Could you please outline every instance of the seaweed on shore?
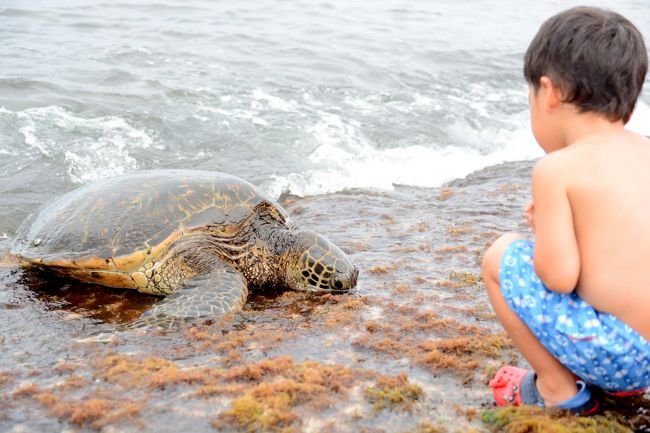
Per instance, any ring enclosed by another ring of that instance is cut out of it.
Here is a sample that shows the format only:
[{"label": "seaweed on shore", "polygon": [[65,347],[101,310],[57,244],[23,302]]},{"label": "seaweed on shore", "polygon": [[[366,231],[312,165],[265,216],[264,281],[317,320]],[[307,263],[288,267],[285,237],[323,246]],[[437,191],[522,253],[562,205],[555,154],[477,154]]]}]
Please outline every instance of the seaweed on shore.
[{"label": "seaweed on shore", "polygon": [[417,308],[389,303],[386,307],[384,321],[369,321],[365,323],[366,333],[355,339],[353,343],[357,346],[398,359],[405,357],[415,364],[437,371],[445,370],[458,376],[467,384],[474,378],[479,366],[485,366],[487,374],[492,366],[487,360],[494,360],[494,363],[509,363],[517,361],[518,356],[510,339],[502,332],[496,333],[484,327],[466,324],[454,318],[446,317],[435,311],[423,311]]},{"label": "seaweed on shore", "polygon": [[407,374],[403,373],[397,376],[379,376],[374,386],[366,388],[364,392],[365,396],[373,405],[376,410],[381,410],[387,408],[391,409],[402,408],[408,412],[412,411],[414,404],[423,397],[423,392],[420,386],[410,383]]},{"label": "seaweed on shore", "polygon": [[564,411],[560,411],[528,406],[520,407],[506,407],[485,411],[482,417],[484,424],[494,433],[632,433],[631,429],[611,417],[600,415],[588,417],[576,416]]},{"label": "seaweed on shore", "polygon": [[9,372],[0,372],[0,386],[2,386],[9,383],[13,380],[13,374],[12,374]]},{"label": "seaweed on shore", "polygon": [[219,429],[227,427],[246,432],[264,431],[279,432],[295,432],[303,422],[297,410],[297,406],[327,407],[334,403],[334,397],[348,391],[351,385],[355,382],[352,370],[338,365],[326,365],[312,361],[296,364],[291,358],[283,358],[273,362],[280,362],[279,366],[266,380],[259,382],[257,374],[250,376],[246,373],[246,367],[231,371],[227,376],[231,379],[246,377],[256,377],[242,395],[232,400],[230,408],[222,412],[212,423],[214,428]]},{"label": "seaweed on shore", "polygon": [[54,390],[42,390],[37,384],[29,383],[18,388],[12,395],[15,400],[30,398],[38,402],[48,409],[50,415],[57,418],[68,421],[72,425],[100,430],[109,425],[113,425],[130,421],[140,422],[139,417],[140,413],[145,406],[144,402],[130,399],[122,396],[116,397],[104,392],[98,392],[90,393],[78,398],[64,398],[60,392],[65,387]]}]

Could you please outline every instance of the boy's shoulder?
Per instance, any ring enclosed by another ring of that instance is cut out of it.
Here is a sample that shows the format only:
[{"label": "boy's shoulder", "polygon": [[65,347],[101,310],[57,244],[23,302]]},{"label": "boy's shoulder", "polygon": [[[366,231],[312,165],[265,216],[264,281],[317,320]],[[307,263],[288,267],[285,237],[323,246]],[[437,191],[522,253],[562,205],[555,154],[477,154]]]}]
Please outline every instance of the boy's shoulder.
[{"label": "boy's shoulder", "polygon": [[625,170],[630,160],[640,163],[647,162],[646,168],[650,163],[650,138],[628,131],[620,134],[612,134],[592,135],[561,149],[548,153],[537,162],[533,169],[533,178],[537,177],[556,182],[565,182],[569,183],[576,178],[594,178],[595,172],[600,176]]},{"label": "boy's shoulder", "polygon": [[582,166],[585,162],[585,158],[592,146],[586,146],[576,143],[577,144],[559,149],[546,154],[537,161],[533,168],[533,177],[537,176],[552,177],[558,179],[563,178],[566,174],[575,172],[576,166]]},{"label": "boy's shoulder", "polygon": [[570,179],[571,175],[575,174],[575,170],[572,166],[576,164],[578,159],[574,152],[570,152],[565,148],[547,154],[538,160],[535,164],[532,171],[532,182],[533,190],[540,189],[556,189],[551,187],[563,187],[570,183]]},{"label": "boy's shoulder", "polygon": [[619,176],[633,176],[637,178],[650,179],[650,173],[647,169],[650,164],[650,139],[641,135],[626,130],[625,133],[593,135],[563,148],[547,154],[536,163],[533,169],[533,183],[543,183],[563,184],[568,187],[576,183],[586,184],[599,183],[607,178],[613,179]]}]

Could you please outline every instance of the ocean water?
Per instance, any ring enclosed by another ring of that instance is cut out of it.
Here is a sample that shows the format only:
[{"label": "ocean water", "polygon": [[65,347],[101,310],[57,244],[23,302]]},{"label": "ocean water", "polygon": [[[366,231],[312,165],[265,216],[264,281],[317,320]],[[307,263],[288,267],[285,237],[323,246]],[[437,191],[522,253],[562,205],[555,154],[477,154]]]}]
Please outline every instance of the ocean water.
[{"label": "ocean water", "polygon": [[[454,2],[439,0],[321,1],[184,2],[173,0],[115,2],[71,0],[29,2],[5,0],[0,5],[0,189],[5,205],[0,212],[0,232],[12,233],[15,221],[47,198],[93,180],[146,168],[200,168],[230,172],[252,181],[277,198],[283,192],[305,196],[358,188],[392,189],[395,184],[433,187],[502,161],[532,159],[541,155],[528,128],[527,89],[521,73],[523,52],[544,18],[578,2],[549,0],[516,3],[506,0]],[[593,1],[629,16],[644,34],[650,35],[650,13],[644,1]],[[630,127],[650,135],[650,90],[647,85]]]},{"label": "ocean water", "polygon": [[[112,330],[115,324],[133,320],[160,298],[62,280],[0,267],[0,432],[104,431],[215,432],[214,421],[233,408],[233,400],[259,392],[256,380],[237,382],[241,389],[220,394],[200,393],[205,377],[187,381],[140,368],[131,379],[106,372],[118,354],[130,370],[152,357],[182,372],[212,369],[247,369],[251,363],[282,358],[352,369],[354,375],[328,403],[296,400],[295,421],[282,431],[327,432],[426,431],[426,425],[442,425],[439,431],[485,430],[476,414],[493,404],[487,374],[503,363],[524,363],[499,337],[501,331],[479,280],[481,254],[500,231],[527,230],[520,211],[529,198],[528,177],[533,160],[542,154],[530,132],[526,85],[521,72],[523,54],[540,24],[550,15],[583,2],[552,0],[372,0],[251,0],[247,2],[158,0],[0,0],[0,255],[25,217],[58,195],[98,179],[149,168],[193,168],[223,171],[245,178],[282,202],[296,223],[324,234],[342,248],[360,269],[359,285],[350,296],[319,297],[298,293],[253,293],[232,324],[206,323],[163,334],[126,336],[110,345],[78,345],[74,339]],[[363,392],[380,376],[405,377],[423,391],[411,409],[375,410]],[[650,39],[650,11],[645,0],[594,0],[589,3],[626,14]],[[645,87],[629,127],[650,136],[650,87]],[[635,426],[650,424],[648,399],[639,407],[629,406]],[[268,387],[287,377],[270,372],[257,380]],[[448,364],[443,369],[435,363],[436,346],[449,351],[438,356]],[[495,347],[482,348],[476,342],[496,341]],[[621,417],[626,407],[613,407]]]}]

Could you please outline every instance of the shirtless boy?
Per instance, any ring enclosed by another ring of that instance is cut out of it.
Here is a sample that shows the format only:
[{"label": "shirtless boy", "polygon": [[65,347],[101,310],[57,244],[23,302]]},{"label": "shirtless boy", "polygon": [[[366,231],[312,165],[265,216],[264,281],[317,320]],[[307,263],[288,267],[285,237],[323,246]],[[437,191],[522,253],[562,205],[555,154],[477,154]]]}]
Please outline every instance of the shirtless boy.
[{"label": "shirtless boy", "polygon": [[650,140],[624,128],[633,111],[647,72],[647,52],[641,34],[627,19],[612,11],[581,7],[568,10],[550,18],[543,24],[526,52],[524,74],[529,84],[529,101],[533,134],[546,154],[534,167],[532,175],[532,200],[523,212],[536,236],[534,242],[525,239],[523,235],[510,233],[502,236],[488,249],[483,260],[483,275],[489,297],[498,318],[533,370],[525,370],[510,366],[502,367],[490,383],[497,405],[522,404],[557,407],[584,413],[594,411],[597,407],[589,387],[599,387],[608,392],[623,394],[640,391],[650,384]]}]

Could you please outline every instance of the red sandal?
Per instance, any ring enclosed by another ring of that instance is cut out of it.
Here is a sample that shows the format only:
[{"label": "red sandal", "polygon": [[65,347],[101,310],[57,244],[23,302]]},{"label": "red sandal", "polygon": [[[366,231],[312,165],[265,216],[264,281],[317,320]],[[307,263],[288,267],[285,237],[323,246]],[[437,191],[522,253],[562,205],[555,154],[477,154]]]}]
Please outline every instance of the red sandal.
[{"label": "red sandal", "polygon": [[[493,391],[494,400],[498,406],[510,406],[531,405],[545,407],[544,401],[536,387],[536,373],[532,370],[528,370],[512,366],[504,366],[499,369],[489,384]],[[598,401],[591,397],[591,393],[584,381],[576,381],[579,389],[576,395],[554,407],[570,410],[572,412],[584,415],[592,414],[598,410],[599,405]]]},{"label": "red sandal", "polygon": [[538,398],[530,398],[535,396],[528,396],[529,392],[526,392],[526,398],[522,400],[522,385],[524,385],[524,379],[528,383],[532,377],[534,382],[534,371],[528,370],[512,366],[504,366],[499,369],[492,380],[490,380],[489,385],[492,388],[494,400],[498,406],[509,406],[511,405],[518,406],[523,404],[544,406],[543,400],[536,391]]}]

